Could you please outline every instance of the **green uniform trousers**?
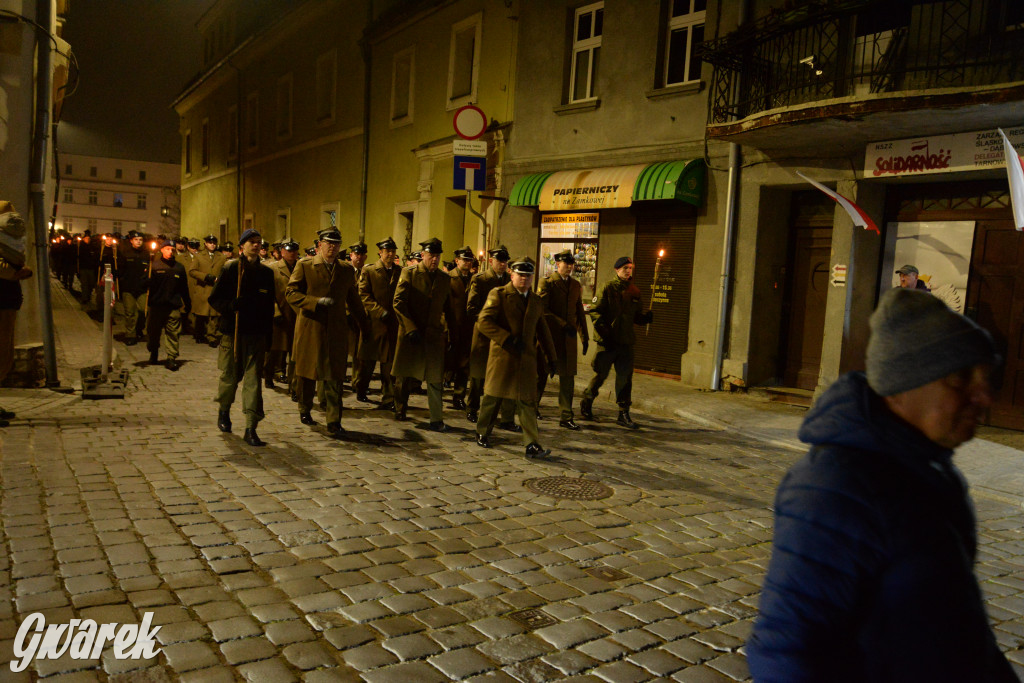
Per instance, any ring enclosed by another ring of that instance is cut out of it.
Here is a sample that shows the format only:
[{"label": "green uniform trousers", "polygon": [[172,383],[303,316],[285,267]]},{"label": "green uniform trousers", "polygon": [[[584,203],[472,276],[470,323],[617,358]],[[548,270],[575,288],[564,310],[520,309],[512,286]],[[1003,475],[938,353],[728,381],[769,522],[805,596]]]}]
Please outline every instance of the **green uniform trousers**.
[{"label": "green uniform trousers", "polygon": [[610,348],[604,348],[596,353],[592,365],[595,375],[584,392],[583,396],[588,399],[593,400],[597,398],[601,386],[614,366],[616,374],[615,383],[615,390],[616,402],[621,410],[628,410],[631,404],[631,393],[633,370],[634,350],[632,345],[618,345]]},{"label": "green uniform trousers", "polygon": [[[471,377],[469,381],[469,396],[467,400],[468,412],[479,412],[481,405],[481,397],[483,396],[484,378]],[[502,399],[500,407],[500,418],[502,423],[514,422],[516,407],[516,402],[511,399]]]},{"label": "green uniform trousers", "polygon": [[[414,378],[395,378],[395,410],[397,414],[405,415],[408,405],[408,399],[412,390],[421,380]],[[442,383],[437,383],[427,383],[427,392],[430,422],[443,422]]]},{"label": "green uniform trousers", "polygon": [[79,271],[78,275],[82,290],[80,299],[82,306],[85,310],[91,310],[93,301],[93,296],[97,283],[97,270],[83,269]]},{"label": "green uniform trousers", "polygon": [[310,378],[297,377],[297,391],[300,414],[309,413],[312,409],[315,397],[320,393],[320,403],[324,404],[325,413],[327,424],[340,423],[342,410],[341,396],[342,392],[342,382],[329,378],[333,376],[327,350],[323,348],[321,356],[318,360],[317,373],[319,377],[328,379],[315,380]]},{"label": "green uniform trousers", "polygon": [[[393,403],[395,400],[395,381],[389,370],[393,363],[387,362],[383,362],[379,364],[379,372],[380,376],[382,397],[381,404]],[[361,360],[359,376],[356,386],[357,394],[366,394],[369,388],[369,384],[378,361],[370,360]]]},{"label": "green uniform trousers", "polygon": [[[223,335],[220,342],[218,364],[221,374],[216,399],[221,411],[228,411],[234,400],[238,384],[242,382],[242,405],[247,429],[254,429],[265,416],[263,408],[262,389],[260,381],[260,373],[267,344],[266,335],[238,335],[239,361],[236,362],[233,335]],[[236,373],[239,364],[242,371],[240,376]]]},{"label": "green uniform trousers", "polygon": [[175,359],[179,356],[179,341],[181,329],[181,310],[164,306],[155,306],[150,308],[147,318],[147,348],[151,354],[157,352],[160,346],[161,333],[163,333],[163,345],[166,357],[169,361]]},{"label": "green uniform trousers", "polygon": [[210,316],[206,317],[206,336],[208,340],[220,342],[222,336],[219,327],[220,314],[212,311]]},{"label": "green uniform trousers", "polygon": [[539,430],[536,415],[536,402],[511,399],[504,399],[485,394],[482,399],[476,428],[479,435],[489,436],[493,428],[500,405],[503,409],[506,403],[511,403],[518,414],[523,436],[523,444],[527,446],[534,443],[539,443]]},{"label": "green uniform trousers", "polygon": [[[575,375],[563,374],[558,375],[559,386],[558,397],[558,403],[560,410],[560,420],[568,420],[574,418],[572,404],[575,386]],[[538,406],[543,395],[548,378],[548,375],[545,367],[544,371],[539,372],[538,381]]]},{"label": "green uniform trousers", "polygon": [[122,292],[121,296],[125,315],[125,328],[124,332],[126,340],[135,340],[138,336],[138,331],[139,317],[146,305],[147,296],[146,292],[137,296],[131,293]]}]

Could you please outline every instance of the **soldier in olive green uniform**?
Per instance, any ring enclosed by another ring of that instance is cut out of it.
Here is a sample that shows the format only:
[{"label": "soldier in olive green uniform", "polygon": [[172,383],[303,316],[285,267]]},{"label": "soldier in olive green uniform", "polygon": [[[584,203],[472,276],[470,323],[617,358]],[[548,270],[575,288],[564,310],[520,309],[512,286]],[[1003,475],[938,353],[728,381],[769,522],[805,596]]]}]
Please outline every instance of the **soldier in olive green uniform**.
[{"label": "soldier in olive green uniform", "polygon": [[118,288],[125,314],[125,343],[130,346],[136,344],[144,318],[151,252],[143,246],[143,235],[132,229],[128,235],[128,241],[122,245],[121,252],[118,257],[116,273]]},{"label": "soldier in olive green uniform", "polygon": [[639,289],[632,283],[633,263],[629,257],[622,256],[615,262],[616,278],[609,282],[603,287],[597,305],[590,310],[598,345],[603,347],[595,356],[592,365],[595,375],[584,393],[581,402],[581,415],[587,419],[594,420],[592,408],[601,386],[614,366],[616,374],[615,387],[616,399],[619,409],[617,423],[634,430],[639,426],[632,420],[630,414],[635,336],[634,325],[649,324],[654,319],[651,311],[644,313]]},{"label": "soldier in olive green uniform", "polygon": [[218,368],[222,370],[216,399],[219,405],[218,426],[223,432],[231,432],[230,407],[234,400],[238,383],[243,383],[242,398],[246,425],[244,439],[251,446],[265,446],[256,431],[258,422],[264,418],[262,391],[259,375],[264,361],[264,355],[270,341],[275,301],[273,272],[259,261],[260,234],[249,228],[239,238],[241,258],[231,260],[224,268],[208,298],[209,305],[220,314],[219,323],[222,336],[219,349]]},{"label": "soldier in olive green uniform", "polygon": [[378,408],[384,410],[394,410],[395,388],[391,373],[399,328],[398,319],[393,310],[394,297],[402,268],[397,262],[397,244],[389,237],[375,244],[379,250],[379,259],[375,264],[364,267],[358,286],[360,297],[370,322],[370,334],[364,338],[359,351],[362,367],[359,383],[356,388],[357,394],[366,395],[374,367],[379,361],[382,398]]},{"label": "soldier in olive green uniform", "polygon": [[449,324],[452,319],[450,295],[450,277],[438,269],[442,245],[435,237],[422,243],[421,262],[416,266],[403,269],[395,293],[393,308],[400,325],[392,373],[398,379],[396,387],[396,419],[405,420],[411,386],[418,380],[426,383],[430,416],[429,429],[440,432],[449,431],[443,420],[442,387],[444,371],[444,358],[447,342],[445,330],[441,320],[442,313]]},{"label": "soldier in olive green uniform", "polygon": [[[582,340],[583,354],[586,354],[589,344],[589,337],[582,299],[582,288],[579,282],[571,276],[575,262],[572,252],[567,249],[555,255],[556,270],[540,283],[539,296],[545,307],[545,318],[557,352],[557,367],[559,379],[559,389],[560,427],[578,431],[579,427],[575,422],[572,408],[578,355],[577,338]],[[548,377],[542,370],[538,375],[538,404],[543,395]]]},{"label": "soldier in olive green uniform", "polygon": [[195,318],[195,342],[200,343],[208,343],[212,347],[216,347],[219,343],[218,321],[219,313],[208,304],[208,298],[226,262],[226,256],[217,249],[218,238],[211,234],[204,238],[205,249],[194,257],[189,275],[194,281],[193,311]]},{"label": "soldier in olive green uniform", "polygon": [[297,314],[294,308],[287,302],[286,289],[298,259],[299,244],[290,239],[280,244],[281,259],[266,264],[274,272],[276,304],[271,348],[264,369],[264,379],[266,388],[274,388],[273,377],[275,372],[284,371],[291,396],[296,396],[296,388],[294,380],[294,361],[290,358],[285,366],[285,358],[291,353]]},{"label": "soldier in olive green uniform", "polygon": [[[510,257],[506,247],[502,245],[495,249],[489,250],[490,268],[472,277],[467,301],[467,313],[470,320],[475,324],[491,290],[505,285],[510,281],[507,266]],[[478,420],[478,412],[483,391],[490,346],[489,340],[475,326],[471,343],[470,368],[470,380],[467,419],[475,424]],[[500,413],[501,419],[499,427],[517,433],[522,429],[514,422],[515,408],[515,401],[506,401],[501,404]]]},{"label": "soldier in olive green uniform", "polygon": [[[363,340],[360,328],[355,319],[350,316],[348,323],[349,329],[349,341],[348,352],[351,364],[350,387],[356,392],[357,401],[365,403],[371,402],[365,391],[360,392],[358,387],[362,386],[362,379],[364,372],[363,363],[359,354],[359,348]],[[367,245],[361,242],[348,246],[348,264],[353,268],[357,287],[367,258]]]},{"label": "soldier in olive green uniform", "polygon": [[465,397],[469,375],[470,355],[473,332],[473,322],[467,312],[467,307],[470,285],[472,278],[471,267],[474,259],[472,249],[467,246],[455,251],[455,267],[450,270],[452,307],[454,318],[448,325],[449,344],[446,356],[446,368],[452,383],[452,407],[457,410],[465,410],[466,406]]},{"label": "soldier in olive green uniform", "polygon": [[536,417],[537,346],[539,341],[546,358],[548,371],[553,376],[556,370],[556,352],[547,325],[544,321],[544,305],[531,288],[535,267],[532,259],[525,257],[513,263],[511,281],[506,285],[491,291],[477,321],[477,328],[488,340],[490,346],[483,397],[477,427],[477,444],[485,448],[490,448],[489,437],[499,405],[503,400],[514,401],[520,419],[527,458],[547,458],[551,452],[539,445],[539,434]]}]

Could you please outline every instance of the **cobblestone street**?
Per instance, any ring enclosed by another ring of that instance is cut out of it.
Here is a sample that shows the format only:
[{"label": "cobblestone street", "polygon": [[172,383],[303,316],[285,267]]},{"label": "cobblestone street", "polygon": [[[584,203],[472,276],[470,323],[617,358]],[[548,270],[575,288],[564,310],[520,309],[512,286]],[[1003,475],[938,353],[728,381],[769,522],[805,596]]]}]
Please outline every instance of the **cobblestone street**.
[{"label": "cobblestone street", "polygon": [[[633,413],[644,429],[634,434],[615,425],[608,400],[597,403],[599,421],[574,434],[558,428],[550,413],[541,423],[543,442],[562,458],[544,464],[524,459],[519,435],[496,431],[495,449],[480,450],[463,415],[446,409],[452,434],[426,432],[425,397],[415,397],[409,423],[395,423],[388,413],[360,407],[344,411],[348,441],[328,440],[322,428],[300,425],[296,407],[281,390],[265,392],[267,419],[259,429],[269,447],[253,449],[242,442],[237,402],[234,435],[215,430],[215,350],[183,339],[180,372],[145,366],[145,345],[116,348],[131,377],[126,400],[91,401],[41,390],[4,390],[3,405],[19,414],[9,428],[0,430],[3,556],[0,560],[0,660],[12,660],[15,632],[26,615],[41,611],[49,624],[90,617],[98,622],[137,623],[151,611],[163,652],[150,661],[117,660],[106,650],[100,661],[38,660],[21,675],[0,668],[0,680],[107,681],[234,681],[651,680],[722,681],[748,678],[743,654],[770,548],[772,495],[778,479],[800,453],[735,432],[652,414]],[[1019,504],[977,496],[981,550],[979,571],[999,640],[1017,666],[1024,664],[1024,521]],[[611,497],[589,501],[562,500],[531,490],[528,480],[561,476],[609,485]]]}]

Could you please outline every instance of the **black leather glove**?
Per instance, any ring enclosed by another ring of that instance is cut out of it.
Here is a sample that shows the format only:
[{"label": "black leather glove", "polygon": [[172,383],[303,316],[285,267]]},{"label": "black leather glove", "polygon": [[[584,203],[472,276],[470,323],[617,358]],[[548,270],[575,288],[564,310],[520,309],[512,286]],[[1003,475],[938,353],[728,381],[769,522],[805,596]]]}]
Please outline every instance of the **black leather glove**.
[{"label": "black leather glove", "polygon": [[213,273],[209,273],[204,276],[204,281],[206,285],[215,285],[217,277],[212,274]]},{"label": "black leather glove", "polygon": [[586,355],[588,351],[589,345],[589,339],[584,339],[582,343],[582,351],[583,355]]},{"label": "black leather glove", "polygon": [[419,329],[415,329],[405,334],[405,338],[410,342],[415,344],[419,344],[422,340],[422,334]]},{"label": "black leather glove", "polygon": [[567,336],[575,336],[577,331],[573,325],[567,323],[563,326],[563,330]]},{"label": "black leather glove", "polygon": [[549,361],[548,364],[549,378],[554,378],[557,373],[557,367],[555,361]]}]

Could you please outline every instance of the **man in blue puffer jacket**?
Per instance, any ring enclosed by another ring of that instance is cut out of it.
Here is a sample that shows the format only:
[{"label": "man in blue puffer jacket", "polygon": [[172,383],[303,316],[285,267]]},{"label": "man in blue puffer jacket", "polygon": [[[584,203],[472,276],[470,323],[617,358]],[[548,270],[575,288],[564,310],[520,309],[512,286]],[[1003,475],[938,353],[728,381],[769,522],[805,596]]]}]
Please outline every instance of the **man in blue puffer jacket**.
[{"label": "man in blue puffer jacket", "polygon": [[865,373],[849,373],[830,386],[806,417],[798,437],[813,447],[787,474],[776,493],[773,551],[746,655],[755,682],[850,681],[1006,682],[1018,680],[994,639],[973,570],[976,548],[975,518],[964,479],[951,460],[954,448],[973,437],[976,425],[992,399],[989,376],[998,359],[989,333],[925,292],[896,288],[885,293],[872,317]]}]

